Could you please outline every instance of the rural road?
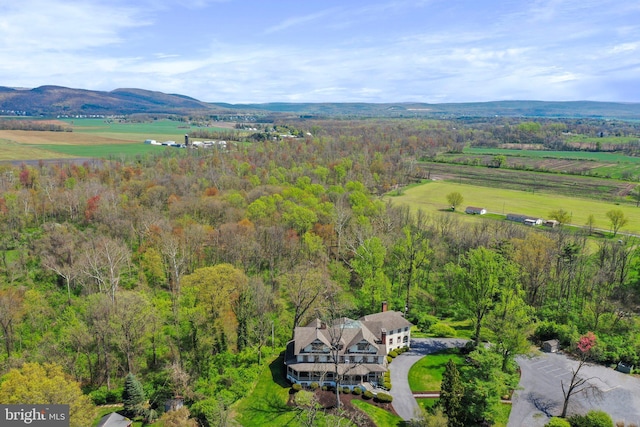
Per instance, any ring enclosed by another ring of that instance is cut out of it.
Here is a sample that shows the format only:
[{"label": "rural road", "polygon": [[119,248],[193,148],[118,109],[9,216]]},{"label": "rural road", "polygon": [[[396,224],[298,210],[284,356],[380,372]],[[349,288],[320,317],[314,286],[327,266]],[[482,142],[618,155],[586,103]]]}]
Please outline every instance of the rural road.
[{"label": "rural road", "polygon": [[392,386],[390,393],[393,397],[393,406],[399,416],[405,420],[410,420],[416,418],[419,408],[408,383],[408,374],[411,367],[418,361],[426,355],[444,350],[448,348],[459,347],[464,346],[467,340],[451,338],[432,338],[428,339],[414,338],[411,341],[411,349],[395,358],[389,366]]}]

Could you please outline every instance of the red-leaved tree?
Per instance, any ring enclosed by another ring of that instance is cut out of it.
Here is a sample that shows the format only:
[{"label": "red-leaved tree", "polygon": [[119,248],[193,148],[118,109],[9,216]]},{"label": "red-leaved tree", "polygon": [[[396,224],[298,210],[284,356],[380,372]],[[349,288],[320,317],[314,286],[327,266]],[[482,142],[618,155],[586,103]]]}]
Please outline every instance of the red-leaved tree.
[{"label": "red-leaved tree", "polygon": [[592,351],[596,345],[597,339],[596,335],[590,331],[581,336],[576,345],[580,359],[579,363],[576,369],[572,370],[572,376],[570,382],[566,385],[564,379],[561,383],[564,399],[562,412],[560,416],[564,418],[566,415],[570,397],[579,393],[591,391],[595,392],[597,389],[588,383],[591,378],[580,377],[579,373],[582,368],[592,356]]}]

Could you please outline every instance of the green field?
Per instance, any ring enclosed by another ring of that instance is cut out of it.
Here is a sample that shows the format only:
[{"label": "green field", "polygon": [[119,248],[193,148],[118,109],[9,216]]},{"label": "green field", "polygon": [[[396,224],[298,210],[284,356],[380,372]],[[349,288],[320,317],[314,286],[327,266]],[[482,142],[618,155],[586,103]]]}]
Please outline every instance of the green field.
[{"label": "green field", "polygon": [[201,128],[190,126],[184,122],[163,119],[151,122],[137,123],[107,119],[64,119],[51,121],[58,124],[64,122],[65,127],[71,127],[73,132],[6,130],[0,131],[0,160],[10,161],[71,158],[101,158],[105,159],[125,157],[129,158],[150,153],[157,153],[172,148],[142,144],[147,139],[154,139],[160,142],[171,140],[180,143],[184,142],[184,135],[198,129],[204,129],[208,131],[231,132],[230,127],[213,127]]},{"label": "green field", "polygon": [[56,156],[60,157],[101,158],[107,159],[111,158],[118,159],[121,157],[125,157],[129,158],[150,153],[159,153],[168,150],[177,150],[177,148],[144,144],[139,144],[133,144],[89,145],[85,146],[79,145],[38,145],[34,147],[44,151],[64,154],[65,156]]},{"label": "green field", "polygon": [[570,151],[525,150],[504,149],[496,148],[476,148],[468,147],[463,150],[463,154],[478,155],[503,155],[513,157],[521,157],[541,159],[543,158],[552,159],[565,159],[594,161],[612,163],[625,163],[640,164],[640,157],[633,157],[618,153],[606,152]]},{"label": "green field", "polygon": [[571,224],[582,226],[586,223],[589,215],[593,213],[595,220],[594,227],[609,231],[610,225],[605,213],[613,209],[621,209],[629,219],[628,224],[622,228],[621,232],[640,234],[640,209],[632,205],[618,205],[614,203],[556,195],[470,185],[447,181],[434,181],[406,189],[403,194],[392,198],[394,203],[407,205],[413,209],[421,209],[427,213],[439,213],[444,212],[449,215],[458,215],[463,219],[482,220],[477,216],[469,216],[459,212],[455,213],[447,212],[449,207],[445,195],[455,191],[460,192],[464,198],[464,204],[459,209],[462,213],[466,206],[472,206],[485,207],[489,212],[505,215],[509,213],[515,213],[547,218],[552,210],[563,209],[571,214]]}]

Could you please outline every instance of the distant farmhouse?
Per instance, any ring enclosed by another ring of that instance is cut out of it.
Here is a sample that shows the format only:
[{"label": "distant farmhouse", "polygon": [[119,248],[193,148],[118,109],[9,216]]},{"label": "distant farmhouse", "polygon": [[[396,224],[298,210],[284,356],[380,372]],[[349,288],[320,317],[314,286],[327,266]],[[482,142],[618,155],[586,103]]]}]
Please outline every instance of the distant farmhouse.
[{"label": "distant farmhouse", "polygon": [[469,206],[465,209],[465,213],[470,214],[479,215],[483,215],[487,213],[487,211],[485,208]]},{"label": "distant farmhouse", "polygon": [[[380,386],[383,382],[383,376],[387,369],[386,355],[392,350],[410,345],[410,331],[412,324],[398,311],[387,311],[385,302],[380,313],[365,316],[357,320],[346,318],[339,319],[332,325],[328,325],[317,318],[306,326],[295,328],[294,337],[287,345],[285,360],[287,380],[306,386],[316,383],[320,386],[336,386],[336,366],[340,385],[351,388],[360,386],[368,389]],[[337,364],[333,362],[337,357]]]},{"label": "distant farmhouse", "polygon": [[187,135],[185,135],[185,143],[177,143],[176,141],[170,140],[159,142],[152,139],[148,139],[144,141],[144,144],[152,145],[167,146],[178,148],[191,148],[195,149],[202,148],[216,148],[224,150],[227,148],[227,142],[223,140],[219,141],[197,141],[199,140],[190,141]]},{"label": "distant farmhouse", "polygon": [[542,225],[544,221],[543,219],[535,217],[524,215],[509,213],[506,217],[507,220],[516,222],[531,226]]}]

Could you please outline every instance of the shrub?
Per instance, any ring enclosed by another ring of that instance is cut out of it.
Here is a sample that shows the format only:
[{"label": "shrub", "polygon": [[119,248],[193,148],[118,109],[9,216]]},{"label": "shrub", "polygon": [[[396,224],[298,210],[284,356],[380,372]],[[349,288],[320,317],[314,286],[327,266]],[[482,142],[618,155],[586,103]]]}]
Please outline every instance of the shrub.
[{"label": "shrub", "polygon": [[552,417],[549,421],[545,426],[546,427],[571,427],[570,423],[565,419],[557,417]]},{"label": "shrub", "polygon": [[347,386],[343,386],[345,387],[342,387],[342,393],[345,394],[349,394],[351,393],[351,389]]},{"label": "shrub", "polygon": [[326,391],[330,388],[326,385],[323,385],[322,388],[323,391]]},{"label": "shrub", "polygon": [[564,325],[551,321],[543,321],[538,324],[534,333],[535,340],[542,342],[553,339],[559,339],[561,346],[566,347],[578,340],[579,336],[576,325]]},{"label": "shrub", "polygon": [[397,351],[395,350],[393,350],[389,352],[388,356],[390,356],[392,358],[396,358],[398,355]]},{"label": "shrub", "polygon": [[393,360],[393,358],[392,357],[387,355],[386,357],[387,363],[391,363]]},{"label": "shrub", "polygon": [[387,389],[387,390],[391,390],[392,386],[393,385],[389,382],[384,381],[386,382],[383,383],[383,387]]},{"label": "shrub", "polygon": [[389,403],[393,401],[393,397],[390,395],[386,393],[378,393],[375,400],[381,403]]},{"label": "shrub", "polygon": [[316,382],[312,382],[310,385],[310,389],[314,391],[318,389],[319,388],[319,384]]},{"label": "shrub", "polygon": [[440,337],[456,337],[456,331],[451,326],[441,323],[437,323],[429,328],[429,333],[435,336]]},{"label": "shrub", "polygon": [[598,410],[593,410],[584,415],[575,415],[568,418],[569,424],[573,427],[612,427],[614,426],[613,422],[611,418],[606,412]]},{"label": "shrub", "polygon": [[295,392],[302,390],[302,385],[297,383],[296,383],[292,385],[291,389]]},{"label": "shrub", "polygon": [[363,398],[368,400],[373,398],[374,396],[372,392],[367,390],[363,394]]},{"label": "shrub", "polygon": [[97,405],[112,404],[116,403],[121,402],[122,392],[123,394],[123,388],[121,387],[111,390],[107,390],[106,386],[103,386],[89,393],[89,397],[92,399],[93,403]]},{"label": "shrub", "polygon": [[355,387],[352,392],[352,394],[356,395],[358,396],[362,394],[362,389],[359,387]]},{"label": "shrub", "polygon": [[417,325],[418,329],[423,332],[427,332],[430,328],[430,327],[438,322],[437,317],[433,316],[423,313],[418,313],[412,320],[413,323]]}]

